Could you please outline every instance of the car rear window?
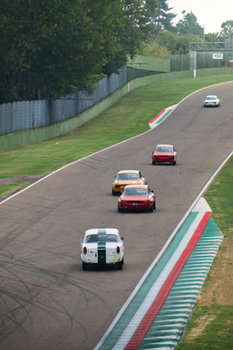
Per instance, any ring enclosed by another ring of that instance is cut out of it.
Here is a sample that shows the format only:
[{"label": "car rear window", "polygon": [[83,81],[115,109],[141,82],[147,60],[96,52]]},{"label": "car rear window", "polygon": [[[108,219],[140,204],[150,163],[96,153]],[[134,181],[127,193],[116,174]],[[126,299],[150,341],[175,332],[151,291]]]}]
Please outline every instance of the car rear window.
[{"label": "car rear window", "polygon": [[156,148],[156,152],[169,152],[169,153],[173,152],[173,148],[170,146],[160,146]]},{"label": "car rear window", "polygon": [[218,97],[214,96],[208,96],[207,95],[206,100],[214,100]]},{"label": "car rear window", "polygon": [[145,188],[125,188],[124,194],[127,196],[143,196],[147,195],[147,189]]},{"label": "car rear window", "polygon": [[86,238],[85,242],[88,243],[100,242],[104,243],[109,242],[118,242],[118,237],[116,235],[112,234],[92,234],[94,235],[90,235],[86,236]]},{"label": "car rear window", "polygon": [[118,173],[117,179],[120,180],[138,180],[139,176],[137,173],[120,173],[119,175]]}]

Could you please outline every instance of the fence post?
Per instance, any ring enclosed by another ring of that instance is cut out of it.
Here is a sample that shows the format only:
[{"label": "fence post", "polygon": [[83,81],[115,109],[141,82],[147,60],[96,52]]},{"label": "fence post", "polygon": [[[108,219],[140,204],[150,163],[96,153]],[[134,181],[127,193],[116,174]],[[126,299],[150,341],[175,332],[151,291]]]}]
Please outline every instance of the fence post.
[{"label": "fence post", "polygon": [[49,99],[48,101],[49,111],[49,119],[48,117],[49,121],[49,125],[55,124],[54,123],[54,113],[53,104],[53,100]]}]

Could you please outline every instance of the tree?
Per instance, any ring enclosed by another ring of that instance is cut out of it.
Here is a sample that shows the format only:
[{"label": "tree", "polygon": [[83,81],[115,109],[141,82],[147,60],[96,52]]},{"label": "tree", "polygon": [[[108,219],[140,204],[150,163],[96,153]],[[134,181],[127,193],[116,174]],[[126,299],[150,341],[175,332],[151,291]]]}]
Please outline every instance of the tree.
[{"label": "tree", "polygon": [[160,45],[156,39],[151,39],[150,41],[143,44],[140,49],[139,52],[140,55],[150,56],[157,57],[161,57],[170,56],[171,54],[170,50],[169,52],[165,45]]},{"label": "tree", "polygon": [[164,56],[180,54],[185,54],[189,52],[189,42],[195,42],[200,41],[200,38],[190,33],[182,35],[179,35],[168,31],[162,30],[158,35],[153,37],[150,41],[142,46],[140,53],[151,56]]},{"label": "tree", "polygon": [[37,99],[37,97],[54,99],[80,89],[90,88],[106,74],[110,75],[123,65],[126,61],[127,55],[134,56],[138,47],[151,28],[151,15],[155,12],[156,0],[64,0],[1,0],[0,5],[0,103],[21,100]]},{"label": "tree", "polygon": [[206,42],[216,42],[221,41],[221,37],[219,33],[217,32],[215,33],[206,33],[204,38]]},{"label": "tree", "polygon": [[135,56],[138,51],[142,42],[147,40],[148,35],[154,27],[151,22],[151,16],[155,11],[157,2],[154,0],[126,0],[121,2],[123,3],[122,12],[121,21],[116,25],[115,30],[118,49],[115,55],[112,59],[108,61],[104,68],[104,73],[108,75],[112,73],[117,71],[127,60],[127,55],[131,59]]},{"label": "tree", "polygon": [[221,35],[227,37],[225,36],[232,37],[233,35],[233,20],[228,20],[224,22],[221,25]]},{"label": "tree", "polygon": [[176,16],[176,14],[169,12],[174,8],[170,8],[167,3],[167,0],[158,0],[158,5],[156,13],[152,16],[152,20],[155,25],[156,25],[157,29],[157,31],[166,30],[170,31],[174,31],[174,26],[172,25],[172,21]]},{"label": "tree", "polygon": [[157,37],[157,41],[160,46],[165,46],[170,53],[171,54],[177,53],[176,52],[176,44],[178,37],[177,35],[169,31],[165,31],[165,30],[159,33]]},{"label": "tree", "polygon": [[192,34],[201,36],[203,33],[203,29],[199,23],[197,22],[197,18],[192,12],[188,13],[185,11],[182,12],[183,18],[177,23],[176,28],[177,35],[178,34],[183,34],[192,33]]},{"label": "tree", "polygon": [[[83,9],[81,0],[70,0],[66,1],[58,0],[27,0],[2,0],[0,12],[1,33],[0,40],[1,55],[0,59],[1,75],[0,89],[1,93],[1,101],[11,101],[23,99],[36,99],[38,90],[42,97],[54,98],[72,91],[73,87],[79,87],[88,84],[94,74],[101,72],[101,67],[106,61],[105,57],[99,59],[100,53],[103,49],[101,45],[101,36],[95,36],[95,25]],[[93,59],[98,50],[99,55],[96,59],[95,65],[88,64],[91,56]]]}]

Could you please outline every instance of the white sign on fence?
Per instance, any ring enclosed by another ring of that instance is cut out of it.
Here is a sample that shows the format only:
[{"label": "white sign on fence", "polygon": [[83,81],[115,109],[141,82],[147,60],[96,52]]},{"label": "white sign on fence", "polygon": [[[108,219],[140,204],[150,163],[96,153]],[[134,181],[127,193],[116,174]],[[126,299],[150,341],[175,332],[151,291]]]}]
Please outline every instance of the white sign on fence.
[{"label": "white sign on fence", "polygon": [[219,52],[220,53],[213,53],[213,54],[212,58],[215,59],[223,59],[223,53]]}]

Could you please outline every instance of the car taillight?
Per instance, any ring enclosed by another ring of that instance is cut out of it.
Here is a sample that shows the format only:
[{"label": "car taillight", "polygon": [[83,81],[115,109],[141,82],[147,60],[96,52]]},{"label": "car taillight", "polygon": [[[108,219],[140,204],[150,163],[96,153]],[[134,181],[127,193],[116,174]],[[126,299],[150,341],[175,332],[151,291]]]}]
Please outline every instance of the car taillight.
[{"label": "car taillight", "polygon": [[83,249],[83,253],[86,254],[87,254],[87,248],[85,246]]},{"label": "car taillight", "polygon": [[116,250],[117,252],[118,255],[120,252],[120,247],[118,245]]}]

